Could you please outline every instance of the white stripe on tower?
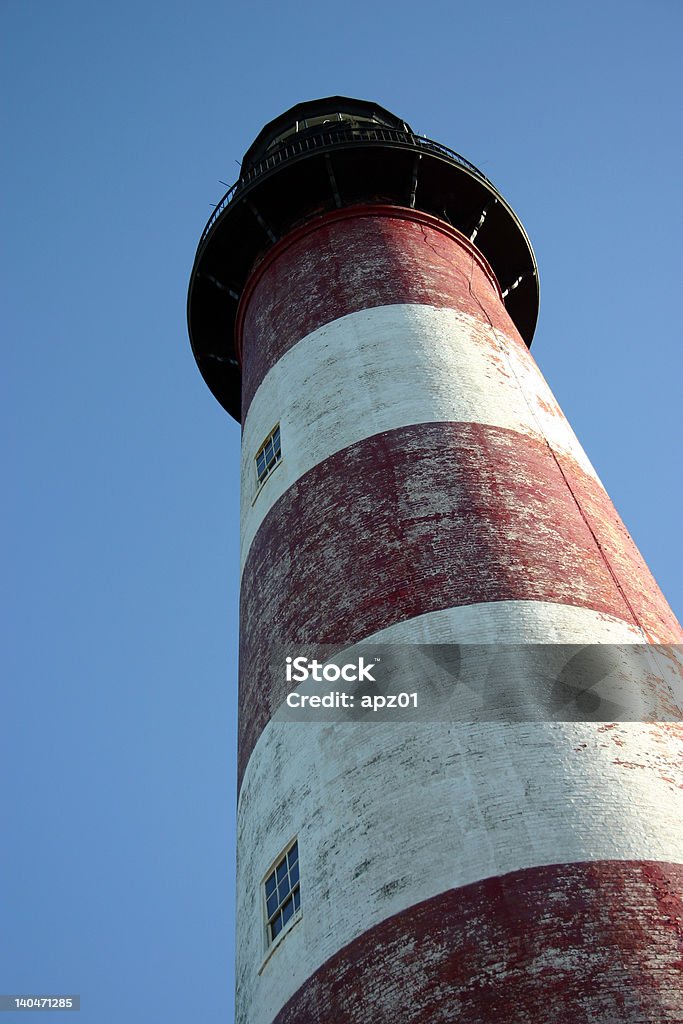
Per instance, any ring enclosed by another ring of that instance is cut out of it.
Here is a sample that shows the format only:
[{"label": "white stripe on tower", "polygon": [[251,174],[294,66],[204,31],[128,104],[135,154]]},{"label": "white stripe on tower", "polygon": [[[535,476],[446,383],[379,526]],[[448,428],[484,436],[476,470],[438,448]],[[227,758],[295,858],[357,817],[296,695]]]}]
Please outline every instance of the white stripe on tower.
[{"label": "white stripe on tower", "polygon": [[[374,948],[378,986],[382,986],[396,956],[403,965],[402,993],[407,1002],[423,998],[424,971],[439,975],[457,957],[461,997],[485,962],[496,965],[495,985],[514,984],[518,941],[539,947],[535,957],[544,980],[531,978],[525,1011],[532,1013],[543,984],[557,984],[577,954],[570,941],[579,918],[591,914],[590,894],[572,893],[570,882],[593,862],[597,878],[611,878],[606,865],[615,862],[657,862],[664,865],[683,861],[683,744],[662,726],[625,723],[615,727],[582,723],[436,723],[405,726],[385,724],[322,725],[269,723],[255,748],[244,778],[238,815],[238,962],[245,1022],[264,1022],[291,998],[295,999],[285,1021],[348,1021],[403,1020],[399,1011],[391,1019],[371,984],[366,999],[352,998],[346,1012],[319,998],[317,1016],[301,1014],[296,994],[310,977],[333,991],[345,969],[360,966],[368,941]],[[260,875],[295,833],[300,841],[303,918],[275,953],[276,963],[258,973],[264,955],[259,929],[248,926],[260,918]],[[597,921],[583,941],[591,943],[592,966],[607,966],[623,934],[621,922]],[[675,933],[660,935],[634,937],[625,954],[637,959],[651,939],[664,971],[671,970],[680,956]],[[526,875],[525,886],[536,885],[539,906],[525,906],[526,898],[509,891],[501,909],[486,880],[503,878],[514,871]],[[440,950],[425,960],[420,951],[439,920],[438,907],[456,892],[450,926]],[[426,900],[433,908],[392,950],[396,918],[410,918]],[[554,937],[537,922],[567,902]],[[635,878],[621,887],[632,908],[646,893]],[[466,934],[465,921],[474,904],[481,919],[477,931]],[[560,1007],[551,1020],[565,1023]],[[464,1019],[488,1021],[484,1014]],[[425,1020],[454,1020],[436,1015]]]},{"label": "white stripe on tower", "polygon": [[[596,475],[531,355],[517,337],[510,337],[476,317],[451,308],[437,308],[423,304],[395,304],[351,313],[315,330],[287,351],[269,371],[256,391],[243,424],[242,469],[242,565],[261,522],[281,495],[311,468],[342,449],[379,433],[427,422],[471,422],[504,428],[548,442],[559,455],[570,456],[587,475]],[[278,410],[286,456],[270,484],[254,499],[256,488],[252,456],[273,425],[274,410]]]},{"label": "white stripe on tower", "polygon": [[[402,1020],[401,1006],[411,1004],[411,1024],[508,1019],[511,999],[521,1019],[581,1020],[585,987],[608,978],[603,1019],[617,1018],[624,978],[632,982],[646,955],[658,958],[658,983],[640,986],[642,1020],[662,1011],[681,957],[663,909],[680,871],[680,740],[670,726],[482,723],[392,728],[374,725],[295,726],[272,721],[289,688],[272,652],[310,643],[345,647],[370,637],[447,642],[679,642],[683,637],[677,623],[506,313],[497,283],[481,255],[458,231],[418,211],[376,206],[348,208],[312,221],[273,247],[248,282],[237,321],[243,361],[243,560],[241,604],[238,1017],[244,1023]],[[293,834],[298,834],[302,871],[302,919],[262,966],[259,879]],[[282,462],[255,495],[253,460],[260,444],[279,421],[283,446]]]}]

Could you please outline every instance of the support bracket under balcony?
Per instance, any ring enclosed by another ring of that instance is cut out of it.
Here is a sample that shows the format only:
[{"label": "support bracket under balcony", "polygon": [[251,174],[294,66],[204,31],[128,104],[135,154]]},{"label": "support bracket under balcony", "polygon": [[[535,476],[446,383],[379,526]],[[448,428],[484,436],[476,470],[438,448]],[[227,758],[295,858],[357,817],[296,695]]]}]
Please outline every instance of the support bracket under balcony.
[{"label": "support bracket under balcony", "polygon": [[211,282],[217,289],[227,294],[236,301],[239,301],[240,296],[239,293],[232,288],[224,284],[208,273],[198,273],[198,277],[200,277]]},{"label": "support bracket under balcony", "polygon": [[481,229],[491,208],[496,205],[498,199],[494,199],[485,206],[477,223],[469,239],[473,244],[477,235]]},{"label": "support bracket under balcony", "polygon": [[[523,280],[530,275],[527,273],[523,273],[514,280],[512,284],[507,287],[502,293],[502,298],[504,299],[513,291],[518,287]],[[534,270],[531,275],[532,277],[536,277],[536,273]]]},{"label": "support bracket under balcony", "polygon": [[422,158],[421,155],[415,155],[413,162],[413,167],[409,200],[410,208],[415,208],[418,177],[418,173],[419,163]]},{"label": "support bracket under balcony", "polygon": [[259,225],[265,232],[268,236],[271,242],[275,243],[278,239],[278,236],[276,235],[255,206],[248,199],[244,199],[245,204],[255,217]]},{"label": "support bracket under balcony", "polygon": [[329,179],[335,201],[336,207],[341,209],[342,203],[332,165],[331,157],[327,152],[325,155],[325,161]]}]

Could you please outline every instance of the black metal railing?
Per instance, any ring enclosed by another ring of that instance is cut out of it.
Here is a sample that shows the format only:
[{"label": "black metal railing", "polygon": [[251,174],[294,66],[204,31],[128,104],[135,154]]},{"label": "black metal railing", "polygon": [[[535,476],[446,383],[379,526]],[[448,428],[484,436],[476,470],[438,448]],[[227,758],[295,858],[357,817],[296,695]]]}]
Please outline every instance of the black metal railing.
[{"label": "black metal railing", "polygon": [[229,204],[246,188],[263,174],[290,160],[308,153],[326,150],[355,143],[376,142],[386,145],[434,153],[460,165],[484,181],[489,181],[479,169],[456,152],[441,144],[423,137],[397,129],[385,127],[342,127],[318,131],[313,134],[304,133],[298,138],[291,139],[248,168],[245,172],[228,190],[216,206],[201,236],[199,246],[203,243],[217,220]]}]

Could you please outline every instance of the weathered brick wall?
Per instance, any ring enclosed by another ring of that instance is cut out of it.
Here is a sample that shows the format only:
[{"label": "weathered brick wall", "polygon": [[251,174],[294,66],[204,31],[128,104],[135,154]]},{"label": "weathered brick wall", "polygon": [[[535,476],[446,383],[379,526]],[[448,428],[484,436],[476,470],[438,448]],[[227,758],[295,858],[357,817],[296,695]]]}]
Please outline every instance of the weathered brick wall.
[{"label": "weathered brick wall", "polygon": [[[344,646],[371,636],[459,642],[681,642],[680,629],[506,312],[496,280],[475,247],[446,224],[416,211],[376,207],[342,210],[306,225],[277,244],[254,272],[242,301],[237,325],[243,362],[243,507],[240,690],[238,1021],[488,1021],[678,1021],[676,906],[662,888],[680,878],[683,817],[680,736],[671,726],[622,726],[613,736],[598,725],[530,723],[520,730],[500,724],[384,730],[379,727],[284,725],[272,720],[287,690],[283,672],[270,664],[275,645],[309,642]],[[263,872],[293,835],[300,836],[303,916],[265,964],[260,888]],[[281,424],[283,460],[258,492],[252,459],[276,422]],[[584,992],[596,980],[603,985],[598,994]]]},{"label": "weathered brick wall", "polygon": [[[626,862],[653,861],[675,886],[683,859],[683,737],[668,725],[506,722],[358,723],[336,725],[272,722],[266,726],[245,772],[238,812],[239,1023],[269,1021],[287,1000],[294,998],[285,1020],[322,1021],[373,1020],[426,1020],[432,994],[436,1020],[459,1020],[456,1009],[470,1007],[474,1023],[479,997],[509,998],[504,1020],[562,1021],[555,1002],[534,1019],[544,987],[576,977],[567,987],[567,1006],[575,1006],[586,977],[596,976],[610,963],[603,994],[608,1003],[630,985],[640,987],[643,975],[661,959],[666,970],[652,970],[648,1006],[676,1004],[681,994],[674,984],[680,923],[675,899],[658,922],[656,893],[633,892],[619,881]],[[259,929],[262,870],[295,834],[299,836],[303,917],[257,974],[265,954]],[[520,925],[528,885],[536,891],[537,945],[523,947],[528,918]],[[488,928],[482,920],[485,899],[504,884],[506,906],[494,908]],[[671,1021],[662,1008],[662,1016],[592,1017],[594,1021]],[[612,867],[622,903],[612,908],[613,890],[608,883]],[[391,1017],[402,992],[406,1000],[404,1015]],[[573,866],[595,861],[595,873],[574,871]],[[586,991],[586,1007],[596,1009],[595,992]],[[401,955],[395,952],[402,925],[406,926]],[[500,914],[508,907],[509,918],[503,935]],[[572,907],[577,917],[573,924],[564,918]],[[562,909],[555,932],[553,922],[558,904]],[[641,899],[650,903],[641,919]],[[337,1013],[348,1002],[349,1016]],[[386,1007],[376,999],[386,991]],[[481,955],[470,955],[479,942]]]},{"label": "weathered brick wall", "polygon": [[[259,385],[243,424],[242,480],[242,565],[259,526],[273,505],[300,476],[337,452],[371,436],[422,423],[474,423],[505,428],[544,441],[557,455],[569,455],[586,474],[596,475],[527,349],[516,339],[473,316],[454,309],[411,303],[377,307],[350,313],[311,332],[282,356]],[[253,456],[279,417],[286,457],[255,502],[256,484]]]},{"label": "weathered brick wall", "polygon": [[275,1024],[328,1024],[331,1020],[354,1024],[397,1021],[407,1024],[480,1024],[501,1020],[509,1024],[622,1024],[679,1024],[683,1019],[683,991],[681,987],[681,933],[675,922],[682,917],[683,867],[652,862],[593,862],[542,867],[491,878],[442,894],[393,916],[365,933],[326,963],[277,1015]]},{"label": "weathered brick wall", "polygon": [[[288,691],[283,674],[270,677],[271,654],[276,645],[317,643],[347,646],[393,624],[424,613],[465,604],[525,600],[546,601],[585,607],[633,622],[633,613],[658,639],[675,640],[677,624],[600,485],[573,465],[561,471],[544,443],[499,429],[473,424],[422,424],[371,437],[336,454],[299,479],[269,513],[252,543],[242,579],[240,718],[240,773],[259,734]],[[601,552],[608,550],[612,572]],[[573,494],[581,495],[581,510]]]}]

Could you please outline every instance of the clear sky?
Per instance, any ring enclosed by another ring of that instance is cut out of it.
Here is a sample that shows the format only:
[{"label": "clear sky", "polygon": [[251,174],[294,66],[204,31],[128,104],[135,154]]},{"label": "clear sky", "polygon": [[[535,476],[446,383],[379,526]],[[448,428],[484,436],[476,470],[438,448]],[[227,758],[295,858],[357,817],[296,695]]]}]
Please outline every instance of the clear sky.
[{"label": "clear sky", "polygon": [[191,356],[185,320],[186,286],[200,232],[244,151],[263,124],[298,100],[338,93],[375,100],[476,163],[501,190],[528,229],[540,266],[541,312],[533,352],[678,617],[683,613],[680,553],[681,318],[681,6],[678,0],[575,0],[571,3],[489,2],[234,4],[169,0],[2,0],[2,281],[4,293],[5,580],[1,826],[0,993],[81,993],[80,1024],[231,1022],[232,1013],[239,430],[205,388]]}]

